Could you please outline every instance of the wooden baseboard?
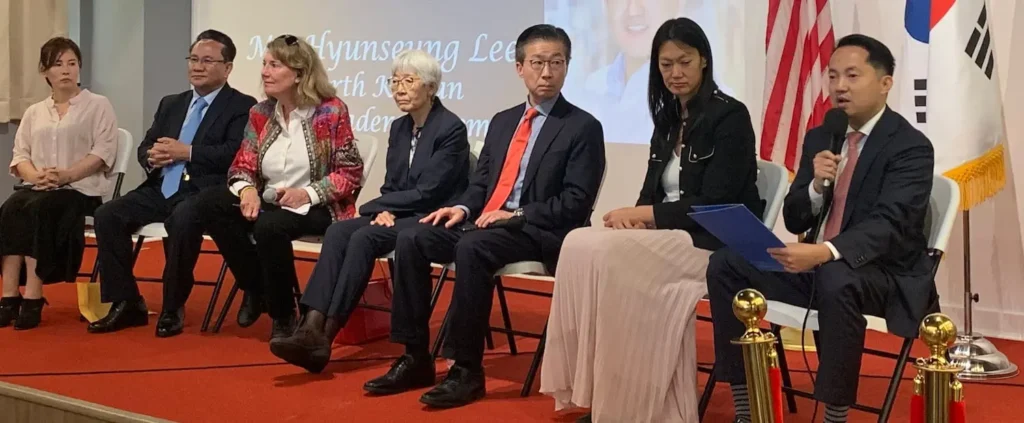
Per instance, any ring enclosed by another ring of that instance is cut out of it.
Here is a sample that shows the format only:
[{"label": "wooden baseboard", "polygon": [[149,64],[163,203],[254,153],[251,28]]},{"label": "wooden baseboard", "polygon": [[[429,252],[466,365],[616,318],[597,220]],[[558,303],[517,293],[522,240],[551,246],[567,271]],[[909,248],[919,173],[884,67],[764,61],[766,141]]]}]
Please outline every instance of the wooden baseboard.
[{"label": "wooden baseboard", "polygon": [[162,423],[168,421],[112,408],[22,386],[0,382],[0,417],[0,421],[9,422],[44,422],[89,423],[109,422],[116,423]]}]

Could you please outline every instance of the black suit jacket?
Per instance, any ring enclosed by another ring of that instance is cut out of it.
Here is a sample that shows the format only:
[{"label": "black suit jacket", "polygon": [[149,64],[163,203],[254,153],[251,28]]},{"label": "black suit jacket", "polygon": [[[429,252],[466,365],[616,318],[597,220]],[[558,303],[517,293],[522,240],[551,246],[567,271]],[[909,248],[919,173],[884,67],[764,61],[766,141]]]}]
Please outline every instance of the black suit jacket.
[{"label": "black suit jacket", "polygon": [[702,110],[691,107],[689,117],[684,121],[683,136],[685,143],[680,159],[679,177],[680,200],[664,204],[666,193],[662,185],[662,177],[671,158],[679,136],[679,125],[668,128],[656,128],[652,137],[647,173],[636,205],[653,205],[655,224],[658,229],[680,229],[689,232],[696,247],[714,251],[725,245],[687,215],[694,205],[743,204],[756,216],[763,216],[764,206],[756,187],[757,167],[755,148],[755,136],[748,110],[743,103],[716,90]]},{"label": "black suit jacket", "polygon": [[[526,169],[520,202],[526,222],[523,230],[540,242],[542,253],[550,267],[555,263],[563,238],[573,229],[588,225],[605,170],[605,151],[602,125],[592,115],[570,103],[560,96],[552,108],[536,140]],[[491,120],[476,170],[465,193],[453,205],[463,205],[469,208],[472,219],[479,215],[496,186],[512,138],[524,114],[526,105],[521,104],[497,114]]]},{"label": "black suit jacket", "polygon": [[[926,136],[912,126],[900,115],[887,108],[866,140],[853,173],[839,235],[830,240],[845,262],[855,269],[864,266],[875,265],[898,286],[896,296],[890,298],[885,315],[890,331],[902,336],[915,337],[920,320],[928,313],[937,309],[938,297],[931,272],[932,262],[928,256],[925,220],[933,183],[934,153],[932,145]],[[813,180],[813,156],[830,146],[829,135],[819,126],[811,130],[806,136],[799,170],[785,200],[783,215],[787,229],[794,234],[818,232],[819,217],[813,214],[808,189]],[[815,242],[809,236],[806,242]]]},{"label": "black suit jacket", "polygon": [[[209,186],[225,183],[227,172],[241,144],[250,108],[257,103],[254,98],[225,85],[211,104],[201,122],[192,143],[192,160],[186,163],[186,171],[189,175],[189,180],[182,182],[181,190],[188,189],[189,184],[196,190]],[[189,90],[179,94],[169,95],[163,98],[159,105],[152,124],[138,148],[138,160],[147,174],[147,179],[142,185],[152,184],[159,185],[162,180],[162,170],[149,167],[147,151],[155,144],[157,139],[163,137],[178,139],[193,96],[193,91]]]},{"label": "black suit jacket", "polygon": [[414,125],[413,118],[409,114],[394,121],[390,131],[386,161],[386,175],[381,191],[381,196],[363,205],[359,211],[364,217],[387,211],[398,217],[422,216],[453,200],[463,193],[468,185],[470,149],[465,125],[460,118],[444,107],[439,99],[435,98],[432,107],[420,132],[411,166],[409,162]]}]

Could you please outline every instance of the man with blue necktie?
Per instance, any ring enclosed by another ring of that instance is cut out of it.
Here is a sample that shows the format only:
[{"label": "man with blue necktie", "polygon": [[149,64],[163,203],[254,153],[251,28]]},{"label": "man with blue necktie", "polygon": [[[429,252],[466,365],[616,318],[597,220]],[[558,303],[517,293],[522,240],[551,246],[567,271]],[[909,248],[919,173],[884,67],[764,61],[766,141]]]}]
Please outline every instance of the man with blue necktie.
[{"label": "man with blue necktie", "polygon": [[95,222],[102,301],[112,303],[109,315],[88,326],[89,333],[103,333],[148,324],[148,311],[133,274],[132,234],[147,223],[163,222],[169,234],[163,245],[165,254],[163,310],[158,320],[156,335],[160,337],[174,336],[182,332],[184,305],[194,283],[193,270],[201,248],[203,233],[196,219],[195,194],[203,188],[226,183],[226,173],[241,143],[250,108],[256,103],[255,99],[226,85],[233,66],[236,49],[231,39],[220,31],[206,30],[197,37],[187,58],[191,90],[162,98],[153,122],[138,149],[138,158],[148,177],[140,187],[100,207],[95,214]]}]

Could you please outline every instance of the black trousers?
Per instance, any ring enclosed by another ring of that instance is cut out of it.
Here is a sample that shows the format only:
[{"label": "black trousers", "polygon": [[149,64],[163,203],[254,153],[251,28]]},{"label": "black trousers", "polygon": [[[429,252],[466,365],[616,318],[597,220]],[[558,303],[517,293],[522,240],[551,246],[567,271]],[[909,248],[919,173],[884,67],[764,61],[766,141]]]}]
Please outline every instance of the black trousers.
[{"label": "black trousers", "polygon": [[507,264],[527,260],[544,261],[540,242],[526,232],[503,229],[482,229],[466,233],[418,223],[399,232],[395,250],[395,268],[391,341],[397,343],[426,346],[429,342],[430,299],[432,290],[431,263],[456,263],[456,276],[453,297],[450,307],[449,330],[442,355],[447,358],[476,365],[482,363],[485,337],[489,329],[494,285],[493,274]]},{"label": "black trousers", "polygon": [[239,205],[239,199],[225,185],[208,188],[197,196],[199,204],[199,218],[207,232],[217,245],[240,288],[253,295],[263,296],[268,306],[268,314],[276,320],[296,313],[292,288],[298,285],[291,241],[305,235],[322,235],[333,220],[328,209],[322,206],[311,207],[307,215],[300,215],[266,203],[262,204],[262,209],[254,223],[243,218]]},{"label": "black trousers", "polygon": [[184,306],[194,283],[193,271],[201,250],[203,230],[198,218],[197,190],[183,185],[181,190],[168,199],[164,198],[159,183],[147,183],[117,199],[106,203],[97,209],[94,218],[101,284],[101,300],[106,302],[135,300],[140,296],[133,270],[132,253],[133,249],[132,234],[144,225],[163,221],[169,236],[164,240],[165,262],[163,276],[163,310],[176,310]]},{"label": "black trousers", "polygon": [[396,220],[393,227],[371,225],[372,217],[361,217],[355,219],[333,223],[328,229],[323,241],[321,253],[312,273],[301,301],[301,303],[338,320],[343,327],[361,299],[378,258],[394,250],[398,234],[402,229],[417,224],[419,217],[409,217]]},{"label": "black trousers", "polygon": [[[720,377],[731,384],[746,383],[741,348],[729,342],[744,333],[744,325],[733,315],[732,302],[736,293],[745,288],[755,288],[770,300],[776,300],[802,307],[810,306],[818,311],[819,328],[817,348],[820,362],[814,391],[815,398],[827,404],[846,406],[853,404],[856,399],[866,328],[865,315],[884,316],[887,298],[897,287],[877,266],[868,265],[854,269],[843,260],[830,262],[821,266],[814,273],[796,274],[764,272],[757,269],[738,254],[728,249],[721,249],[711,256],[707,274],[708,288],[713,322],[716,359],[716,371],[721,370]],[[815,284],[813,303],[811,299],[811,284]]]}]

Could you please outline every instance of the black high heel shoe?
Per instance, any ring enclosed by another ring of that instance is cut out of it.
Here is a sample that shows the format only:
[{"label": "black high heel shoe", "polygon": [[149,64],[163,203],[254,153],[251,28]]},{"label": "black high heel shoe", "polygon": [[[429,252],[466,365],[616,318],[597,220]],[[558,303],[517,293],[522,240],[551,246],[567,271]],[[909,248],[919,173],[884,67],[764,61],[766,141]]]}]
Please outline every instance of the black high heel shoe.
[{"label": "black high heel shoe", "polygon": [[20,312],[15,322],[14,327],[15,330],[25,330],[34,328],[38,326],[41,320],[41,312],[44,305],[48,305],[47,299],[43,298],[37,299],[23,299]]},{"label": "black high heel shoe", "polygon": [[22,297],[18,296],[19,297],[3,297],[0,301],[0,328],[10,326],[18,317],[22,302]]}]

